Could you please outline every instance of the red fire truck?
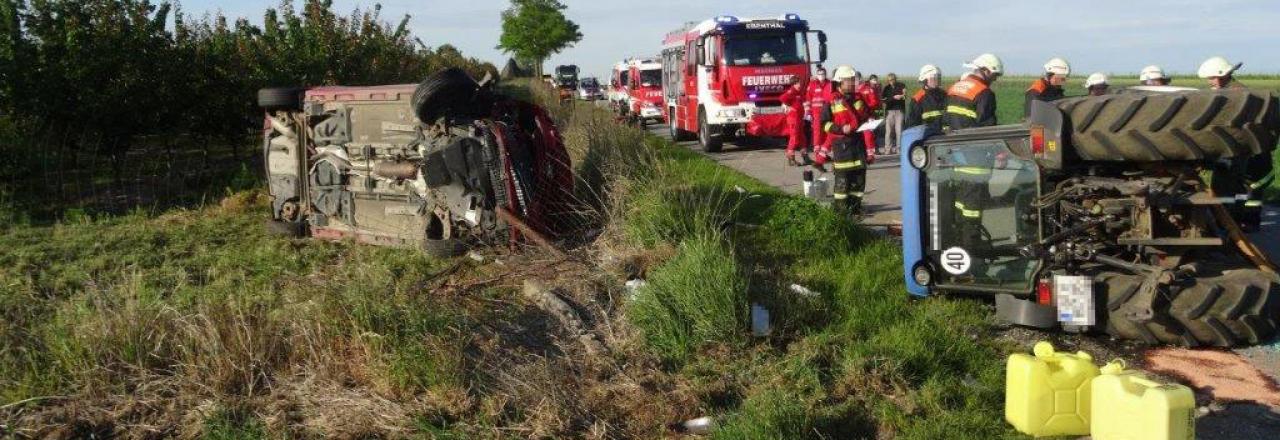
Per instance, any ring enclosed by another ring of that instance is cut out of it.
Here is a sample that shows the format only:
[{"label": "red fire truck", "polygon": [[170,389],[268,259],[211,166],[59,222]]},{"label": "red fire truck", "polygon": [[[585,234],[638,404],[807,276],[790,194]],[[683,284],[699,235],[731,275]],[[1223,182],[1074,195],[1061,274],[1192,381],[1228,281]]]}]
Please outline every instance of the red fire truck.
[{"label": "red fire truck", "polygon": [[627,116],[636,123],[643,126],[650,122],[665,123],[664,110],[664,99],[662,83],[662,64],[655,60],[647,59],[633,59],[628,62],[629,77],[627,104]]},{"label": "red fire truck", "polygon": [[[664,100],[673,139],[685,139],[696,133],[703,150],[710,152],[720,151],[726,136],[772,137],[785,135],[786,122],[779,96],[788,86],[796,82],[806,85],[810,75],[810,65],[826,60],[826,37],[824,32],[810,30],[808,23],[795,14],[785,14],[779,17],[742,19],[731,16],[720,16],[698,23],[689,23],[665,37],[662,55]],[[816,35],[818,54],[816,61],[810,54],[810,35]]]}]

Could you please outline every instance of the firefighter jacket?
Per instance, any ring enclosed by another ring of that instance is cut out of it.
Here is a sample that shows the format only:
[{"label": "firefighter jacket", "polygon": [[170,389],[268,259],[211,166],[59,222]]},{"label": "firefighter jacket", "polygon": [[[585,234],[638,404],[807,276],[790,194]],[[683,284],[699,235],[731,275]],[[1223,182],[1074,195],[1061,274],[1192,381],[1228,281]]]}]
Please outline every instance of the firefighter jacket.
[{"label": "firefighter jacket", "polygon": [[827,104],[832,98],[832,82],[828,80],[821,81],[815,79],[810,81],[806,87],[804,99],[806,107],[809,111],[810,117],[817,119]]},{"label": "firefighter jacket", "polygon": [[874,112],[879,109],[881,104],[879,94],[875,88],[869,83],[864,82],[858,85],[855,91],[857,98],[864,104],[859,111],[859,115],[860,119],[865,120],[870,119]]},{"label": "firefighter jacket", "polygon": [[788,86],[780,97],[781,103],[789,107],[788,112],[788,116],[791,116],[797,112],[802,116],[804,113],[804,91],[797,91],[793,86]]},{"label": "firefighter jacket", "polygon": [[[865,166],[866,152],[862,135],[855,132],[865,118],[860,114],[864,112],[866,107],[857,98],[856,93],[834,99],[825,109],[822,115],[823,131],[828,133],[835,170],[841,170],[847,168],[860,168]],[[850,126],[853,131],[848,134],[844,133],[844,126]]]},{"label": "firefighter jacket", "polygon": [[996,107],[996,98],[993,92],[985,82],[975,76],[969,76],[952,85],[947,92],[948,97],[947,101],[945,125],[952,129],[960,129],[974,127],[983,127],[997,125]]},{"label": "firefighter jacket", "polygon": [[940,88],[926,89],[922,88],[912,96],[905,126],[909,128],[920,125],[927,125],[934,129],[941,129],[943,122],[947,99],[946,92]]},{"label": "firefighter jacket", "polygon": [[1059,86],[1053,86],[1044,78],[1039,78],[1032,83],[1025,93],[1024,104],[1024,115],[1030,116],[1030,109],[1032,101],[1038,100],[1041,101],[1054,101],[1060,99],[1064,96],[1063,88]]}]

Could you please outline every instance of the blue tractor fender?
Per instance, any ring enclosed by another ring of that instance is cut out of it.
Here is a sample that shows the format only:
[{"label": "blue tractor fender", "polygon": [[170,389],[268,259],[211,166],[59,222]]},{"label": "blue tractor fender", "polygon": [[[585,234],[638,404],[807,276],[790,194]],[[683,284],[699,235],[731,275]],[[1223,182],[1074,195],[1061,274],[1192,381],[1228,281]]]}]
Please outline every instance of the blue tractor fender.
[{"label": "blue tractor fender", "polygon": [[924,297],[929,295],[929,287],[917,284],[912,275],[912,270],[924,257],[923,241],[924,227],[922,220],[921,204],[923,173],[911,165],[910,156],[911,147],[922,142],[930,133],[926,132],[926,126],[918,126],[903,131],[900,144],[904,146],[900,151],[900,176],[902,225],[903,266],[906,289],[911,296]]}]

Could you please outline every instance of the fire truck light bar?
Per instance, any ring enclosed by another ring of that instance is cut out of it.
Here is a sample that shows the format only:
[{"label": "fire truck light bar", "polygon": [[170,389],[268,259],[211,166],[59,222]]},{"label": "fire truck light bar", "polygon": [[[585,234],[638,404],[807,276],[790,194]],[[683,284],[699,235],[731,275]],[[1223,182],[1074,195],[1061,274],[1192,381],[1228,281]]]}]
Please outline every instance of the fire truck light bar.
[{"label": "fire truck light bar", "polygon": [[715,21],[718,23],[738,23],[738,18],[734,16],[727,15],[716,16]]},{"label": "fire truck light bar", "polygon": [[798,14],[792,13],[787,13],[782,16],[782,19],[788,21],[798,21],[800,20],[800,16]]}]

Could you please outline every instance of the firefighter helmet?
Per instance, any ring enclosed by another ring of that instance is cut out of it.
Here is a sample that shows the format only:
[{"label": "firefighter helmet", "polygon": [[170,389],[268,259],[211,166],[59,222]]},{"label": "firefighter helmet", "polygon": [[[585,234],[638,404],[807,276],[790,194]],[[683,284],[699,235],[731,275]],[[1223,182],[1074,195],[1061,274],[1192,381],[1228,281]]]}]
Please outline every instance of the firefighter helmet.
[{"label": "firefighter helmet", "polygon": [[1108,85],[1108,78],[1104,73],[1098,72],[1090,75],[1086,80],[1084,84],[1085,88],[1090,88],[1095,86],[1104,85]]},{"label": "firefighter helmet", "polygon": [[1044,72],[1058,76],[1069,76],[1071,72],[1070,64],[1063,58],[1051,58],[1044,66]]},{"label": "firefighter helmet", "polygon": [[1152,80],[1168,79],[1168,78],[1161,67],[1157,65],[1151,65],[1142,69],[1140,75],[1140,81],[1144,82]]},{"label": "firefighter helmet", "polygon": [[919,72],[918,79],[921,82],[925,82],[929,78],[936,78],[940,79],[941,75],[940,69],[935,65],[930,64],[926,64],[921,68]]},{"label": "firefighter helmet", "polygon": [[851,79],[858,75],[858,73],[851,65],[840,65],[833,71],[832,80],[836,82],[840,82],[846,79]]},{"label": "firefighter helmet", "polygon": [[1206,79],[1216,77],[1228,76],[1241,67],[1242,63],[1233,65],[1229,61],[1224,58],[1219,56],[1215,56],[1208,59],[1202,63],[1198,70],[1198,77]]},{"label": "firefighter helmet", "polygon": [[975,70],[980,69],[986,69],[996,75],[1003,75],[1003,61],[997,56],[990,53],[985,53],[980,55],[970,62],[964,64],[964,67]]}]

